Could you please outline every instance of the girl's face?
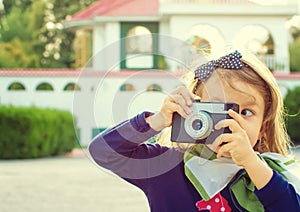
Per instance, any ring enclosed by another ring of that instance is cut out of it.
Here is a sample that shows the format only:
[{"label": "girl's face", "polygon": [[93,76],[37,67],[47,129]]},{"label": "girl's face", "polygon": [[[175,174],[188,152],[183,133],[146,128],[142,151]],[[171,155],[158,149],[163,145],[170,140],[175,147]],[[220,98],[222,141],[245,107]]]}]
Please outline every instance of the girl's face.
[{"label": "girl's face", "polygon": [[257,140],[261,138],[262,130],[261,132],[264,113],[264,100],[262,95],[252,86],[240,80],[235,78],[231,80],[230,84],[221,80],[215,71],[210,78],[208,78],[204,84],[204,88],[201,94],[201,101],[206,102],[233,102],[238,104],[240,108],[240,114],[244,122],[242,126],[246,132],[253,148],[257,141]]}]

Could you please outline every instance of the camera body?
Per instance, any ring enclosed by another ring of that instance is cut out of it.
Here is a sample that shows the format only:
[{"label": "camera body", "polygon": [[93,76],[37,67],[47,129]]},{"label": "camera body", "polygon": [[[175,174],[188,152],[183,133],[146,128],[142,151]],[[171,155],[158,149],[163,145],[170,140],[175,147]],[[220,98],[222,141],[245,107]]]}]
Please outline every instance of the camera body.
[{"label": "camera body", "polygon": [[228,114],[228,110],[231,109],[238,113],[239,113],[239,105],[235,103],[227,102],[201,102],[197,100],[193,102],[192,109],[192,113],[188,115],[186,119],[177,113],[173,113],[172,124],[171,141],[175,142],[188,143],[202,143],[209,144],[213,143],[216,138],[220,135],[224,133],[232,133],[228,127],[217,130],[214,129],[216,124],[220,121],[226,119],[232,119]]}]

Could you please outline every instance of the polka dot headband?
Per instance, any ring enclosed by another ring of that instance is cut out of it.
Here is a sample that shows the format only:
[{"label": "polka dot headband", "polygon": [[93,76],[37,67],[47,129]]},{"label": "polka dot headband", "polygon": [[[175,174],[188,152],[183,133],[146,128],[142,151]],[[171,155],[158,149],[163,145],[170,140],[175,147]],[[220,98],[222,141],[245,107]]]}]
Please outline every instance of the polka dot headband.
[{"label": "polka dot headband", "polygon": [[195,79],[199,79],[202,83],[203,82],[207,79],[208,79],[215,69],[219,68],[230,69],[235,69],[237,70],[242,68],[243,66],[243,62],[239,59],[243,57],[242,56],[240,52],[236,51],[232,53],[231,53],[220,58],[219,59],[210,61],[200,66],[194,71],[195,73]]},{"label": "polka dot headband", "polygon": [[233,69],[237,70],[242,68],[244,65],[242,61],[239,59],[243,57],[242,56],[241,53],[236,50],[235,52],[231,53],[220,58],[219,59],[210,61],[200,66],[194,71],[195,75],[194,79],[198,79],[198,81],[194,91],[196,91],[196,90],[198,86],[201,82],[205,82],[217,68],[229,69]]}]

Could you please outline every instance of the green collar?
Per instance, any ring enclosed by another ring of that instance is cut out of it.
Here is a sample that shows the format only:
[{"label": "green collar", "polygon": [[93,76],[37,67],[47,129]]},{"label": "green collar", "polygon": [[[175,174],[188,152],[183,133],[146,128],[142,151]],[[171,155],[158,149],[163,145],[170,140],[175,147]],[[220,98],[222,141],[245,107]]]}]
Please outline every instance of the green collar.
[{"label": "green collar", "polygon": [[[209,149],[206,145],[201,144],[197,144],[192,148],[184,153],[184,164],[185,174],[190,181],[204,200],[208,200],[225,188],[230,182],[231,184],[230,188],[238,202],[243,208],[249,211],[264,211],[263,207],[254,192],[255,188],[254,184],[250,179],[247,173],[244,171],[239,176],[235,175],[244,167],[237,166],[231,159],[225,158],[217,158],[216,153]],[[300,182],[299,178],[300,174],[300,167],[295,161],[276,153],[265,153],[257,155],[264,161],[274,170],[281,174],[284,178],[293,184],[298,192],[300,191]]]}]

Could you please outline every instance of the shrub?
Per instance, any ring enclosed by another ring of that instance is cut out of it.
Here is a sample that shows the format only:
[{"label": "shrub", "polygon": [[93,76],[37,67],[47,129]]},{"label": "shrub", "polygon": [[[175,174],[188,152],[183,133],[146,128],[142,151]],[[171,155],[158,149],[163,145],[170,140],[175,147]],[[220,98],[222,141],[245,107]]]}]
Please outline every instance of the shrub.
[{"label": "shrub", "polygon": [[0,106],[0,135],[1,133],[0,142],[0,158],[6,159],[27,158],[34,158],[58,155],[71,151],[76,144],[76,139],[75,130],[71,113],[63,111],[47,109],[41,109],[33,107],[29,108],[18,108],[11,106]]},{"label": "shrub", "polygon": [[300,93],[300,85],[292,90],[288,90],[288,92],[286,96],[285,95],[284,103],[287,110],[288,115],[289,114],[287,122],[287,130],[291,138],[291,139],[294,143],[295,144],[299,145],[300,143],[300,97],[299,99]]}]

